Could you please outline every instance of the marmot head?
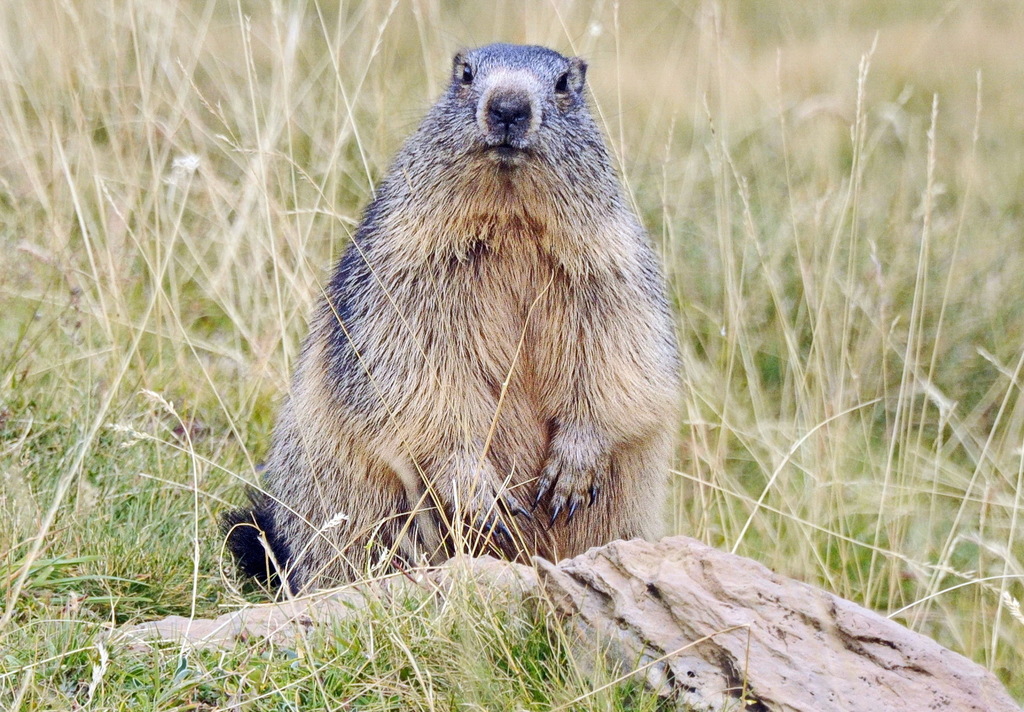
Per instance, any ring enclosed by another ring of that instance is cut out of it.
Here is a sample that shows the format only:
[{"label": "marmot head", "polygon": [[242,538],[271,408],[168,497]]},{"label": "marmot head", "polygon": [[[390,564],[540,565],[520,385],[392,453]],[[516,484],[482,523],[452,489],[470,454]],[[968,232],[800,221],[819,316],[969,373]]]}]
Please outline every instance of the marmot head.
[{"label": "marmot head", "polygon": [[394,208],[388,214],[413,236],[418,250],[462,253],[471,242],[509,233],[509,225],[529,226],[529,232],[548,235],[592,235],[614,215],[623,214],[620,188],[599,130],[589,112],[585,88],[586,62],[539,46],[494,44],[455,54],[449,86],[402,149],[377,195]]},{"label": "marmot head", "polygon": [[586,64],[582,59],[565,57],[545,47],[493,44],[473,50],[461,51],[454,56],[451,82],[447,93],[440,103],[445,107],[445,119],[461,128],[460,134],[470,139],[463,149],[502,169],[513,169],[537,159],[543,162],[557,162],[558,153],[579,149],[579,142],[588,138],[582,128],[591,124],[584,95]]}]

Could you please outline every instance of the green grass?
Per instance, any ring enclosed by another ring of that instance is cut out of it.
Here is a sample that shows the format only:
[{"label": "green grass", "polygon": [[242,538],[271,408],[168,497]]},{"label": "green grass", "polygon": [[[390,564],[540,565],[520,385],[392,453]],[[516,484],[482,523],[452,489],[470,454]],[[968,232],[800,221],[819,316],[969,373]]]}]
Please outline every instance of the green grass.
[{"label": "green grass", "polygon": [[425,602],[380,606],[289,651],[250,641],[225,651],[133,650],[110,638],[113,627],[170,614],[212,616],[263,595],[242,586],[225,560],[214,520],[256,476],[310,306],[391,156],[441,89],[453,50],[494,40],[542,43],[588,56],[595,104],[636,205],[664,259],[679,320],[686,389],[669,526],[881,611],[994,670],[1019,701],[1024,699],[1024,399],[1024,248],[1024,10],[1015,1],[891,4],[862,0],[796,9],[789,3],[567,5],[546,2],[347,4],[105,1],[90,3],[4,3],[0,9],[0,582],[0,707],[29,709],[216,709],[242,701],[245,709],[656,709],[640,687],[582,665],[565,633],[538,614],[516,613],[470,592],[446,606]]}]

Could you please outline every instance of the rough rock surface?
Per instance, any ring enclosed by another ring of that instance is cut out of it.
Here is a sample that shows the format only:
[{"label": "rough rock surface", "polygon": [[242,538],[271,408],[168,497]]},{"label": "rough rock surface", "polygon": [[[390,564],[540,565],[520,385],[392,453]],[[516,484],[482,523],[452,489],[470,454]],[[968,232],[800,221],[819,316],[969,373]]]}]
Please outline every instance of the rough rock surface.
[{"label": "rough rock surface", "polygon": [[675,537],[658,542],[618,541],[557,565],[539,562],[547,592],[564,613],[576,614],[576,624],[586,636],[597,636],[611,645],[609,652],[623,663],[639,666],[658,660],[643,671],[650,686],[700,710],[714,710],[741,698],[748,700],[746,710],[824,711],[938,710],[952,712],[1021,711],[990,672],[928,638],[853,603],[806,584],[777,575],[755,561],[717,551],[689,538]]},{"label": "rough rock surface", "polygon": [[[489,588],[501,589],[564,614],[578,629],[582,650],[603,651],[610,663],[624,673],[636,669],[656,691],[696,710],[732,709],[813,712],[879,712],[883,710],[935,710],[941,712],[1022,712],[991,673],[956,653],[873,612],[808,585],[778,575],[752,560],[717,551],[687,537],[672,537],[659,542],[619,541],[556,564],[538,560],[535,568],[488,559],[460,559],[440,569],[418,584],[400,578],[389,586],[442,588],[454,577],[470,576]],[[137,626],[125,632],[135,640],[187,638],[199,645],[229,645],[238,638],[269,637],[285,642],[317,622],[348,615],[365,603],[367,592],[349,588],[328,595],[241,610],[207,621],[174,617]]]}]

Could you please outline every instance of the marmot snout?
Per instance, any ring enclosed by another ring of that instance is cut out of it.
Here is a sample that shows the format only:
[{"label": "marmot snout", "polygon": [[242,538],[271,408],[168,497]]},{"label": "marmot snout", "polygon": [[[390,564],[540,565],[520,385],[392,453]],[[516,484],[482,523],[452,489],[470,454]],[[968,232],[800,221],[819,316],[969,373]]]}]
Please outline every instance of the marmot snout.
[{"label": "marmot snout", "polygon": [[586,63],[544,48],[495,44],[455,55],[449,87],[396,157],[339,262],[310,323],[289,394],[276,425],[261,492],[253,496],[253,507],[225,515],[230,547],[249,574],[274,574],[260,538],[261,530],[283,577],[294,589],[320,586],[416,564],[441,562],[456,551],[487,552],[521,560],[536,554],[554,560],[618,538],[656,536],[662,520],[678,389],[676,342],[657,261],[622,192],[585,98]]},{"label": "marmot snout", "polygon": [[533,117],[538,113],[533,107],[530,93],[501,87],[489,92],[481,101],[479,113],[483,118],[482,126],[489,144],[496,147],[507,146],[518,148],[525,148],[529,136],[536,128]]}]

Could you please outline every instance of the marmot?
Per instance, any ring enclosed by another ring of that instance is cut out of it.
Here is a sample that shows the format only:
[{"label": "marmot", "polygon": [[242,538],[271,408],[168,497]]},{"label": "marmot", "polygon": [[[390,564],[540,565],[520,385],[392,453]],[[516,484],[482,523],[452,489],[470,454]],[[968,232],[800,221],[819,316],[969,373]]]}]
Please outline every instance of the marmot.
[{"label": "marmot", "polygon": [[276,424],[260,492],[252,494],[252,507],[224,515],[229,547],[246,573],[266,577],[280,572],[292,590],[328,586],[386,570],[443,561],[456,551],[487,552],[518,560],[537,554],[554,561],[619,538],[657,536],[665,514],[668,469],[677,423],[678,360],[674,328],[657,259],[625,198],[585,99],[586,63],[543,47],[494,44],[455,55],[450,85],[397,155],[342,256],[313,314],[288,397]]}]

